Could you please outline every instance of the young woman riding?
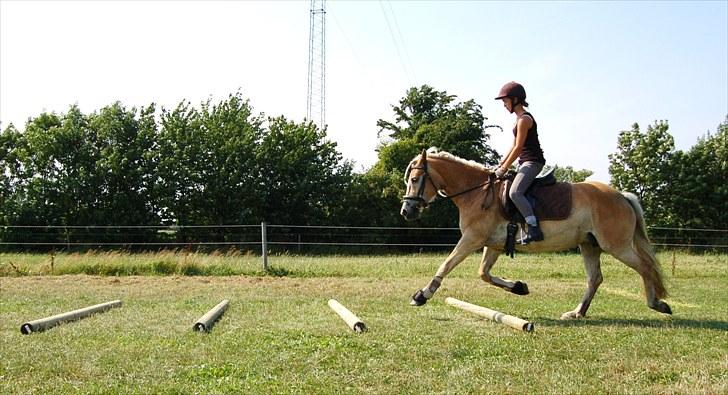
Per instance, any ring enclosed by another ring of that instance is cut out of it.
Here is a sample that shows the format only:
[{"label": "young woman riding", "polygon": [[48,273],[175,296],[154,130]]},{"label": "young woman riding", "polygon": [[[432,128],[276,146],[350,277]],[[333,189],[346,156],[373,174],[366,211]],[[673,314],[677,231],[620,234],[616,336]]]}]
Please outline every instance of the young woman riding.
[{"label": "young woman riding", "polygon": [[502,100],[505,108],[512,114],[516,114],[517,120],[513,130],[514,138],[513,144],[508,153],[500,163],[495,172],[496,176],[500,178],[504,177],[513,162],[517,159],[519,160],[519,167],[509,193],[510,198],[523,216],[528,225],[527,236],[519,241],[522,245],[543,240],[544,236],[539,226],[538,221],[528,200],[524,195],[526,191],[545,164],[545,159],[539,141],[536,122],[532,115],[524,108],[527,107],[525,87],[516,82],[509,82],[503,86],[496,100]]}]

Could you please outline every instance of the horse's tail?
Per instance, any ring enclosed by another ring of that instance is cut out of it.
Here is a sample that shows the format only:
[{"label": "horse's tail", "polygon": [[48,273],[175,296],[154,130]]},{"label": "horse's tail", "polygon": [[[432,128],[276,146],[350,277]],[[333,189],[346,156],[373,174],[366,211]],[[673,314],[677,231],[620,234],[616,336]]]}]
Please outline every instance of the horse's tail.
[{"label": "horse's tail", "polygon": [[630,204],[636,214],[637,220],[633,243],[638,255],[643,263],[644,270],[646,269],[644,274],[650,277],[653,281],[656,296],[659,300],[665,298],[668,294],[663,282],[663,278],[659,262],[655,254],[648,236],[644,219],[644,212],[638,199],[633,193],[623,192],[622,194]]}]

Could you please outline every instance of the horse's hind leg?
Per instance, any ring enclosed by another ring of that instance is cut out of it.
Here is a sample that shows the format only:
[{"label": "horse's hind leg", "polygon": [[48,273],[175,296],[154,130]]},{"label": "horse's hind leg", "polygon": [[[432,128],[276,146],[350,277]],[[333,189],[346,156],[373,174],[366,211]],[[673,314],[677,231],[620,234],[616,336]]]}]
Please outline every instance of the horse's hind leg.
[{"label": "horse's hind leg", "polygon": [[589,243],[584,243],[579,246],[580,248],[584,263],[587,277],[587,289],[581,301],[574,310],[562,314],[561,320],[582,318],[586,316],[587,311],[596,292],[603,279],[600,266],[600,256],[602,251],[599,247]]},{"label": "horse's hind leg", "polygon": [[620,252],[612,252],[613,256],[627,265],[639,273],[643,280],[645,295],[648,306],[652,309],[665,314],[673,314],[668,304],[660,299],[660,292],[665,293],[664,288],[659,277],[660,275],[656,268],[650,266],[650,262],[642,259],[635,249],[631,247],[627,247]]},{"label": "horse's hind leg", "polygon": [[527,284],[520,281],[515,281],[515,282],[499,278],[491,275],[490,271],[501,253],[501,251],[486,247],[485,246],[481,263],[479,270],[479,274],[482,280],[486,282],[518,295],[527,295],[529,292]]}]

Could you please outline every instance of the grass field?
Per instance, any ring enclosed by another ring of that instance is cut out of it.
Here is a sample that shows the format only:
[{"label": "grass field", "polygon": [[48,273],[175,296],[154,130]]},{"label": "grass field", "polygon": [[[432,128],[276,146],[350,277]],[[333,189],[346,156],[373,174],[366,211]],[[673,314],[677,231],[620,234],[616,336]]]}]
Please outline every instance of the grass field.
[{"label": "grass field", "polygon": [[[100,253],[66,254],[50,255],[0,254],[0,393],[157,393],[161,394],[214,393],[364,393],[387,394],[422,393],[642,393],[711,394],[728,393],[728,255],[677,255],[673,271],[672,253],[660,254],[674,316],[665,316],[646,308],[638,274],[610,257],[602,257],[604,281],[585,320],[559,321],[561,313],[573,309],[583,295],[585,278],[578,254],[519,255],[516,260],[501,258],[493,274],[527,282],[532,294],[520,297],[487,285],[477,277],[478,255],[471,256],[451,274],[430,303],[418,308],[408,306],[410,295],[428,282],[445,254],[428,254],[364,257],[327,256],[323,257],[272,256],[273,275],[260,271],[260,257],[235,254],[132,254]],[[123,307],[26,337],[18,330],[23,322],[115,299],[123,300]],[[534,321],[537,329],[529,335],[444,305],[447,295]],[[192,332],[192,322],[224,298],[231,299],[227,312],[208,335]],[[334,297],[366,321],[370,332],[355,335],[326,305]]]}]

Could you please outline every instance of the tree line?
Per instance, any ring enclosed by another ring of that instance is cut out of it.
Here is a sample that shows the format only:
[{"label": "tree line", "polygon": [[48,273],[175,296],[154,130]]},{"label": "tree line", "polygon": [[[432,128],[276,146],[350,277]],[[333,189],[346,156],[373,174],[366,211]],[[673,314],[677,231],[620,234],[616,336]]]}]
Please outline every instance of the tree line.
[{"label": "tree line", "polygon": [[[153,105],[129,108],[118,102],[87,115],[74,105],[65,114],[45,113],[29,118],[22,131],[11,124],[0,132],[0,242],[26,242],[32,237],[48,241],[65,240],[102,242],[109,239],[139,242],[171,238],[152,229],[107,228],[84,233],[76,228],[91,225],[182,226],[172,237],[178,241],[234,239],[225,229],[211,227],[207,232],[185,230],[184,225],[218,225],[267,223],[297,225],[457,227],[456,208],[445,199],[416,223],[405,223],[398,213],[404,190],[403,173],[410,160],[424,148],[435,146],[464,158],[493,166],[501,159],[489,143],[490,137],[481,106],[472,100],[458,101],[457,97],[426,85],[409,89],[393,110],[393,119],[377,121],[379,131],[378,162],[362,173],[353,171],[353,163],[343,158],[325,131],[309,121],[295,122],[283,116],[267,117],[254,111],[250,102],[239,91],[216,103],[210,100],[196,107],[185,100],[171,110]],[[728,220],[724,202],[728,200],[727,119],[714,134],[706,134],[688,152],[676,151],[666,121],[659,121],[642,133],[637,125],[619,135],[618,151],[610,156],[612,183],[620,189],[636,193],[642,200],[650,225],[726,228]],[[568,166],[558,169],[558,178],[578,183],[593,173],[588,170],[577,170]],[[32,232],[7,225],[58,226]]]}]

